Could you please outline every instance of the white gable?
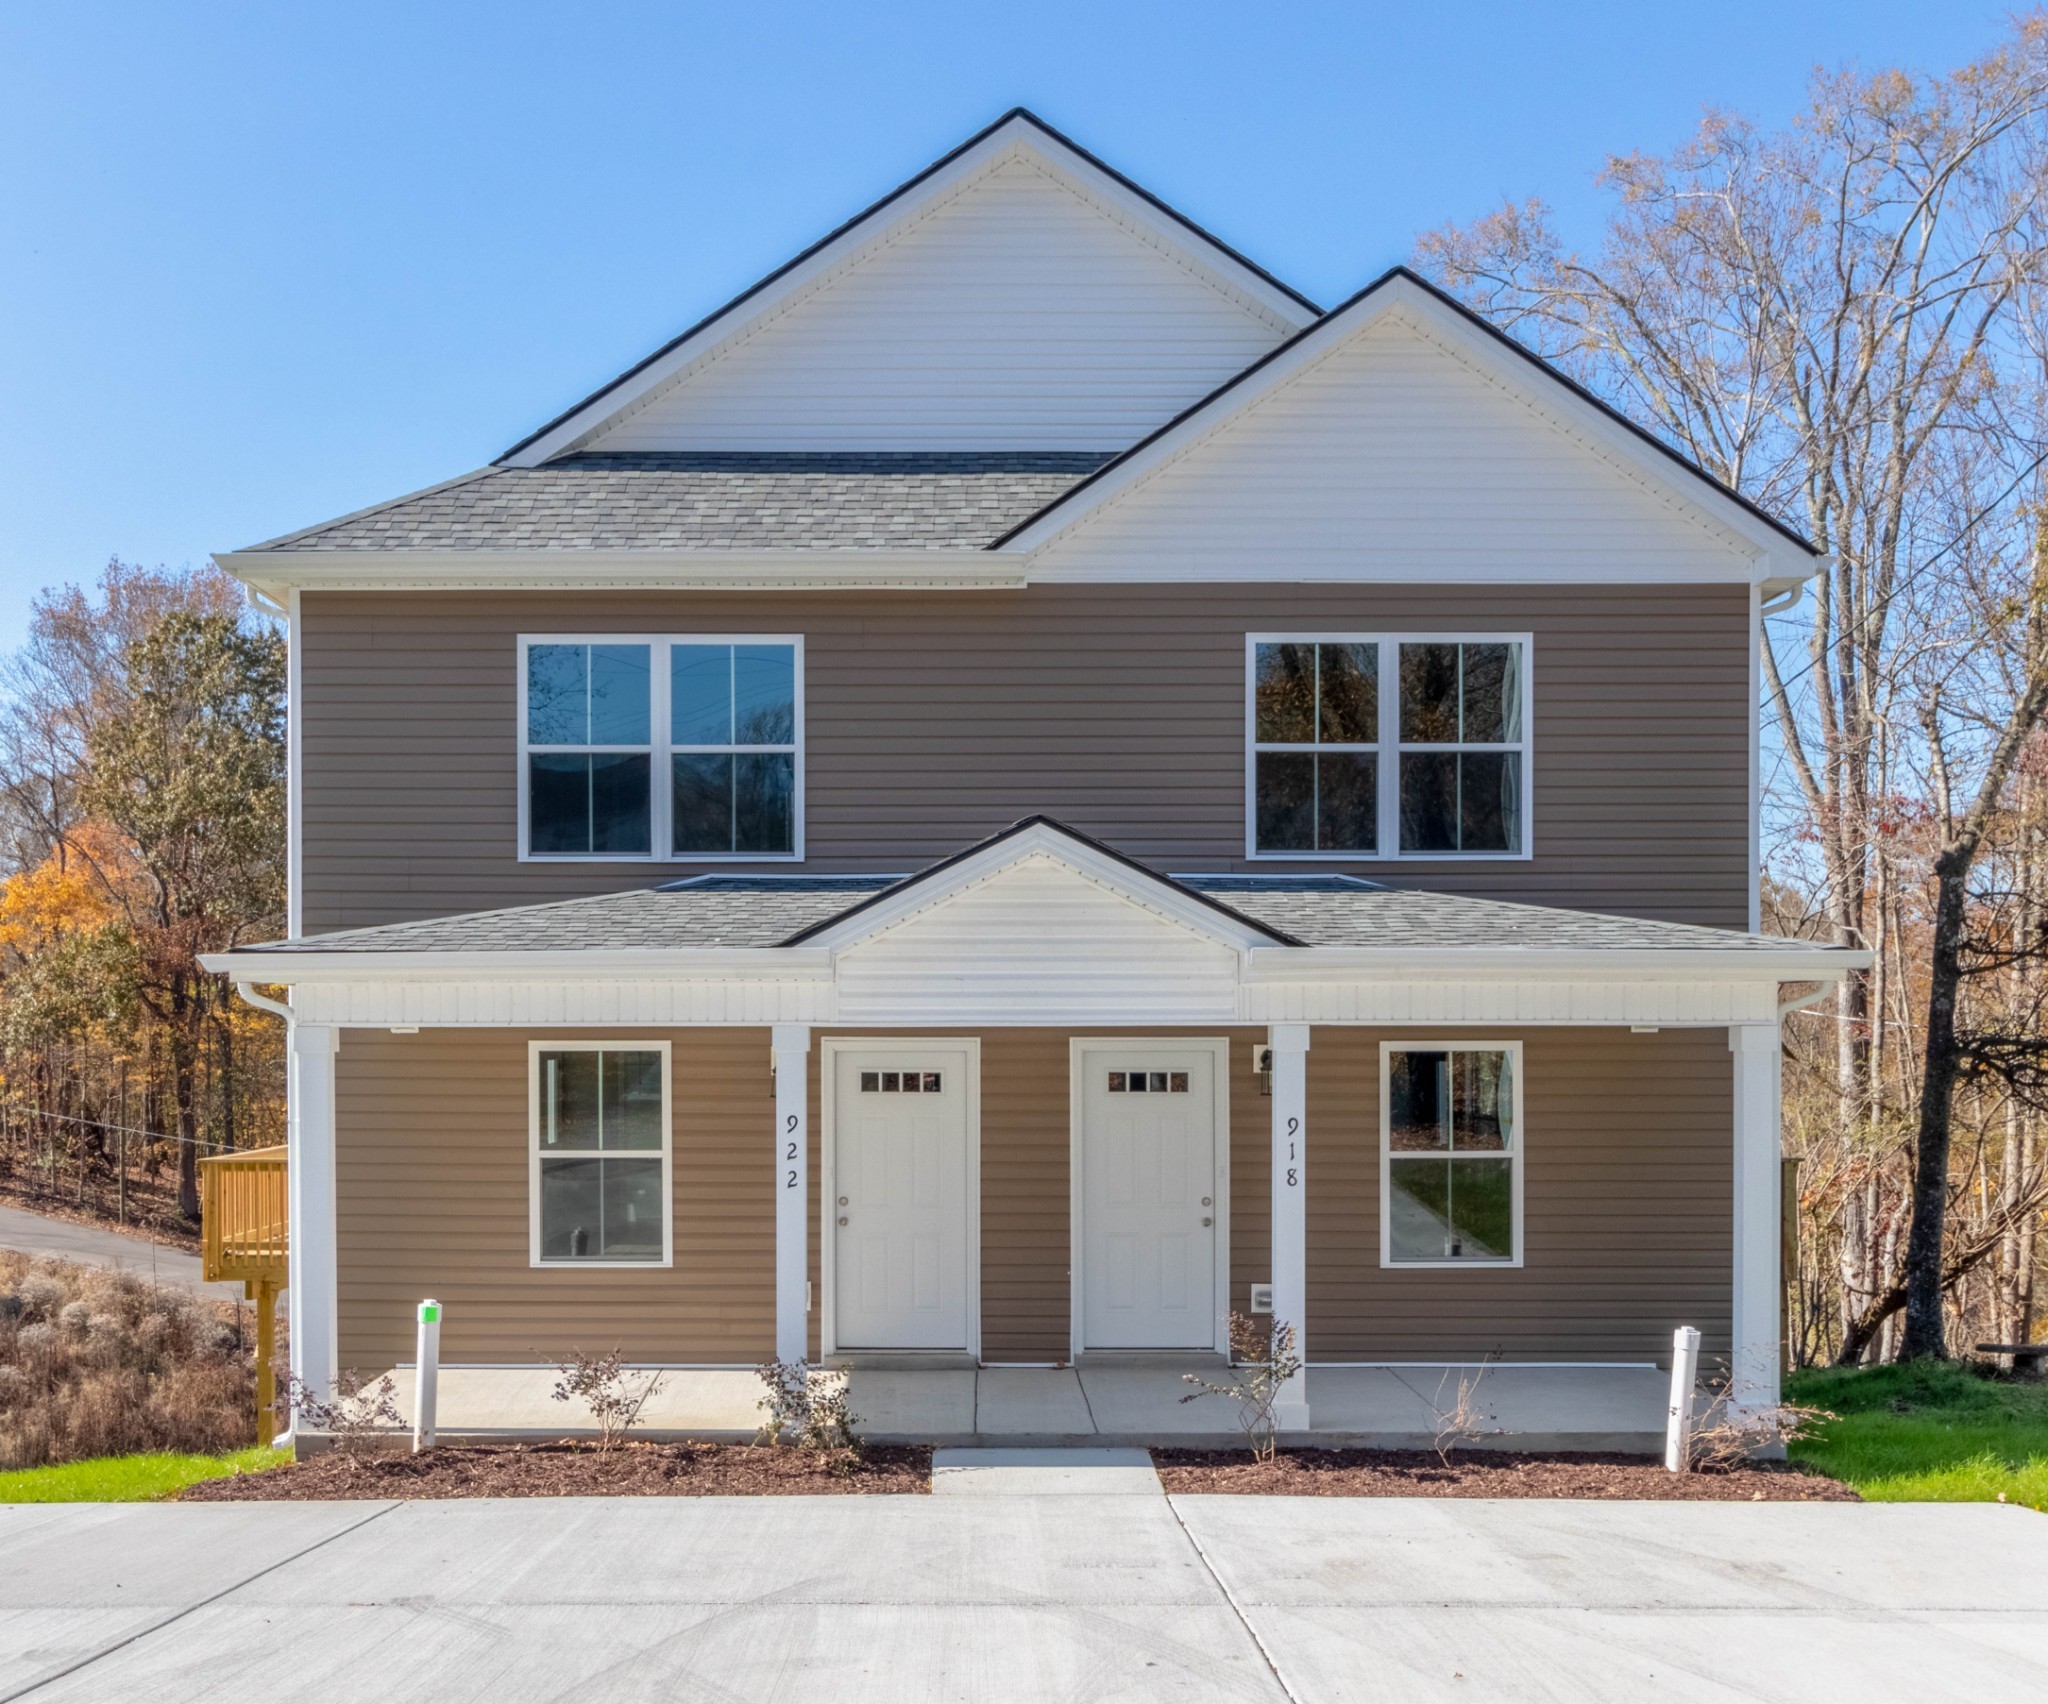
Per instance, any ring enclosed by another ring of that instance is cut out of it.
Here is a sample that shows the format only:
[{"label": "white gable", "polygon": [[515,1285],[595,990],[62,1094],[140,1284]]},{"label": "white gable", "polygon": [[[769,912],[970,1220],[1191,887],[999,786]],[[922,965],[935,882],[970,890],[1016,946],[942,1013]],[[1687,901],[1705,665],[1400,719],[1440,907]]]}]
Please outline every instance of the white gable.
[{"label": "white gable", "polygon": [[1048,449],[1119,450],[1158,426],[1276,344],[1294,327],[1267,307],[1197,271],[1108,208],[1095,205],[1033,153],[1018,150],[728,343],[714,349],[574,447],[608,452],[692,449]]},{"label": "white gable", "polygon": [[1213,405],[1214,420],[1193,419],[1018,536],[1013,548],[1032,549],[1031,579],[1141,578],[1644,581],[1759,578],[1766,556],[1801,574],[1808,560],[1791,542],[1771,539],[1733,503],[1479,332],[1415,301],[1385,307],[1322,348],[1286,354]]},{"label": "white gable", "polygon": [[[1236,1016],[1238,949],[1218,933],[1164,913],[1045,851],[1034,851],[963,887],[935,895],[933,903],[840,950],[836,959],[839,1020],[950,1023],[969,1013],[981,1023],[1228,1022]],[[1234,932],[1229,919],[1217,916],[1222,935]]]}]

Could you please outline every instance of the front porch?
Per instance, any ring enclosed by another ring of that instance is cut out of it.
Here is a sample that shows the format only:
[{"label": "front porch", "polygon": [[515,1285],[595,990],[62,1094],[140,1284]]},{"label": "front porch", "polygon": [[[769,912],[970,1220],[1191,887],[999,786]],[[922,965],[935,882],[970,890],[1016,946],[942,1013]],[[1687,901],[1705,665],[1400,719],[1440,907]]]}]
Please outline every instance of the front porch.
[{"label": "front porch", "polygon": [[[1146,1446],[1218,1448],[1242,1445],[1231,1402],[1212,1396],[1183,1404],[1186,1369],[1218,1377],[1219,1364],[920,1370],[853,1369],[852,1402],[867,1441],[948,1446]],[[1493,1366],[1405,1364],[1308,1370],[1309,1431],[1282,1432],[1283,1443],[1322,1447],[1429,1449],[1440,1430],[1438,1411],[1456,1406],[1461,1379],[1479,1379],[1472,1403],[1488,1436],[1461,1436],[1460,1448],[1657,1452],[1663,1448],[1668,1377],[1653,1366]],[[554,1370],[542,1367],[443,1367],[438,1390],[438,1437],[446,1442],[595,1436],[578,1408],[551,1400]],[[664,1440],[740,1441],[752,1436],[759,1421],[760,1380],[750,1368],[667,1368],[633,1435]],[[392,1368],[399,1408],[411,1423],[414,1371]]]}]

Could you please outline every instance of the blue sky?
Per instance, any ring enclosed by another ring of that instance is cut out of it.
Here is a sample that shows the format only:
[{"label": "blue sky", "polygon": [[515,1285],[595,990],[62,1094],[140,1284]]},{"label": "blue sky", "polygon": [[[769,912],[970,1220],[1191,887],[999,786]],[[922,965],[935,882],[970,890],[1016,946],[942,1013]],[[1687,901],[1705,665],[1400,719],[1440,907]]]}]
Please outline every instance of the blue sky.
[{"label": "blue sky", "polygon": [[1971,0],[1724,0],[1723,5],[1111,4],[603,4],[100,5],[0,8],[0,647],[15,644],[37,588],[92,577],[108,556],[177,566],[478,466],[1014,103],[1026,105],[1317,300],[1332,302],[1405,254],[1416,232],[1514,197],[1543,194],[1576,239],[1596,235],[1602,205],[1592,180],[1607,152],[1671,148],[1713,104],[1783,123],[1816,63],[1949,69],[2002,35],[2007,8]]}]

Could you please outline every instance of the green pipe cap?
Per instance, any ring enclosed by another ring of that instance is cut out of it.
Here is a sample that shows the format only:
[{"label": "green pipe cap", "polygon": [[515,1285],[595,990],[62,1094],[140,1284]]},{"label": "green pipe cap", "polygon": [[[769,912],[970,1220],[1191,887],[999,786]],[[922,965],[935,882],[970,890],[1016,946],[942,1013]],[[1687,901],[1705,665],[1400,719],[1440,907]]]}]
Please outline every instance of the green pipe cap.
[{"label": "green pipe cap", "polygon": [[429,1299],[421,1302],[418,1309],[418,1323],[439,1323],[441,1316],[441,1305],[438,1301]]}]

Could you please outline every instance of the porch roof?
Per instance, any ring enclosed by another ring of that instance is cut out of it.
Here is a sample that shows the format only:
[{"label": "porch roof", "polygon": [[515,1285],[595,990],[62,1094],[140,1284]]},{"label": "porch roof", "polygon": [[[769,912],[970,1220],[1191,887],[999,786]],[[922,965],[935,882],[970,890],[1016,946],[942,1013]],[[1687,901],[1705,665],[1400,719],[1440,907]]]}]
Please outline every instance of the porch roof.
[{"label": "porch roof", "polygon": [[1817,971],[1841,952],[1827,943],[1397,887],[1349,875],[1163,874],[1046,818],[1032,818],[913,875],[704,875],[624,892],[267,942],[237,949],[238,971],[262,955],[693,952],[709,949],[796,950],[844,920],[920,888],[943,894],[948,876],[970,857],[999,851],[1003,843],[1035,829],[1112,859],[1135,880],[1253,929],[1275,951],[1330,949],[1415,954],[1438,952],[1811,954]]}]

